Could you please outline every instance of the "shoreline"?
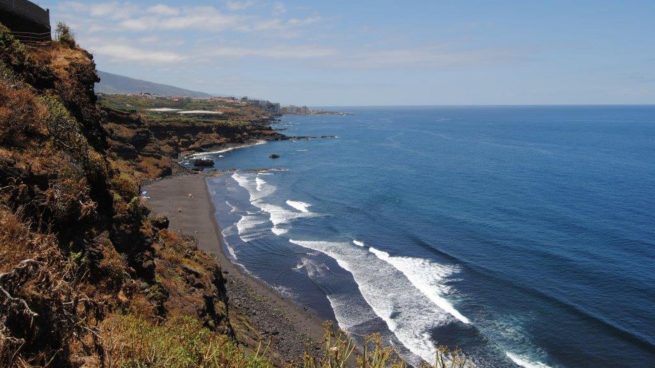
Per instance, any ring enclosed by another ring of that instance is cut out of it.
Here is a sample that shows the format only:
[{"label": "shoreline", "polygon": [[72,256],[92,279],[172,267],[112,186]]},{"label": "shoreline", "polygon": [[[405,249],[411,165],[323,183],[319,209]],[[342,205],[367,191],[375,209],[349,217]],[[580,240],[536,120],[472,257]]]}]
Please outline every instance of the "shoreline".
[{"label": "shoreline", "polygon": [[243,268],[232,262],[226,254],[220,226],[215,219],[215,208],[208,188],[205,174],[198,173],[168,177],[146,185],[143,189],[149,193],[146,204],[154,214],[167,216],[170,222],[170,229],[196,238],[198,248],[215,257],[222,270],[228,298],[228,314],[238,341],[255,350],[261,341],[262,348],[270,346],[280,364],[301,360],[305,351],[320,349],[323,333],[323,321],[311,310],[282,295],[264,282],[247,273]]},{"label": "shoreline", "polygon": [[206,151],[192,153],[182,156],[180,160],[186,160],[213,155],[226,153],[232,151],[247,148],[264,144],[268,143],[269,141],[265,139],[257,139],[248,142],[235,144],[229,144],[218,146],[215,148],[206,150]]}]

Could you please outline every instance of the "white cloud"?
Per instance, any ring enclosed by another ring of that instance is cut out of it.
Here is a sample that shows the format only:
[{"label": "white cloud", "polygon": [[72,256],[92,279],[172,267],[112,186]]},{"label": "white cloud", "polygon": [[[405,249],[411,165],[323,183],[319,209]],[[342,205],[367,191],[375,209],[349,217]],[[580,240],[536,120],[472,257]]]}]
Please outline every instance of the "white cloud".
[{"label": "white cloud", "polygon": [[435,67],[454,67],[487,65],[502,62],[509,62],[519,59],[519,55],[515,50],[489,49],[458,50],[446,47],[431,47],[427,46],[418,48],[358,50],[346,53],[339,60],[335,60],[332,66],[354,68],[388,68],[417,66],[434,68]]},{"label": "white cloud", "polygon": [[148,50],[122,44],[102,44],[91,48],[92,51],[96,54],[107,57],[114,61],[141,62],[164,64],[177,63],[187,59],[183,56],[173,52]]},{"label": "white cloud", "polygon": [[314,46],[283,46],[256,48],[228,47],[220,47],[212,49],[208,52],[213,56],[231,58],[257,57],[261,58],[278,59],[304,59],[323,58],[336,55],[338,51],[334,49]]},{"label": "white cloud", "polygon": [[148,14],[149,13],[166,16],[174,16],[179,14],[180,10],[177,8],[172,7],[162,4],[157,4],[157,5],[149,7],[147,10]]},{"label": "white cloud", "polygon": [[311,16],[304,18],[300,18],[280,19],[282,18],[265,19],[259,20],[250,24],[240,27],[241,30],[246,31],[282,31],[291,29],[310,25],[318,22],[322,19],[318,16]]},{"label": "white cloud", "polygon": [[69,9],[77,13],[83,13],[95,18],[103,18],[116,20],[117,19],[123,19],[128,18],[137,12],[138,7],[130,3],[125,2],[121,3],[117,2],[110,2],[93,4],[89,4],[73,1],[71,2],[65,2],[60,5],[60,8],[65,9]]},{"label": "white cloud", "polygon": [[[319,14],[285,16],[287,10],[282,3],[251,0],[228,0],[222,10],[214,6],[166,5],[161,3],[149,6],[132,2],[120,2],[114,1],[91,4],[73,1],[61,4],[57,9],[58,16],[63,15],[79,33],[79,39],[102,59],[128,63],[139,62],[158,64],[172,64],[183,61],[188,64],[199,65],[219,63],[223,60],[254,58],[278,61],[295,61],[320,68],[369,69],[466,67],[515,62],[525,53],[519,50],[485,49],[465,49],[460,45],[428,45],[424,47],[397,47],[379,44],[354,48],[338,47],[338,43],[316,44],[314,35],[303,42],[303,36],[308,36],[313,24],[325,22]],[[289,39],[294,37],[295,42],[290,44]]]},{"label": "white cloud", "polygon": [[227,30],[242,32],[266,32],[266,36],[271,37],[276,33],[283,36],[286,31],[295,30],[312,25],[321,21],[321,16],[313,15],[305,17],[291,17],[285,18],[286,9],[282,3],[273,4],[272,15],[262,15],[261,10],[249,13],[233,12],[249,9],[258,3],[253,0],[230,0],[225,5],[225,11],[213,6],[193,6],[189,5],[173,6],[162,4],[147,6],[133,2],[104,2],[91,4],[74,1],[61,3],[57,9],[58,14],[71,22],[81,24],[80,31],[110,32],[114,31],[141,32],[161,30],[175,31],[180,30],[200,30],[217,33]]},{"label": "white cloud", "polygon": [[[212,31],[218,31],[238,26],[241,22],[242,18],[237,16],[224,14],[214,7],[188,7],[186,8],[171,8],[162,14],[163,8],[159,9],[160,13],[126,19],[118,24],[120,28],[131,31],[164,30],[179,30],[198,29]],[[176,15],[171,15],[174,10]]]},{"label": "white cloud", "polygon": [[273,6],[273,15],[279,16],[287,12],[286,6],[283,3],[279,2],[275,2]]},{"label": "white cloud", "polygon": [[226,7],[231,11],[239,11],[247,9],[255,5],[255,1],[239,1],[231,0],[226,3]]}]

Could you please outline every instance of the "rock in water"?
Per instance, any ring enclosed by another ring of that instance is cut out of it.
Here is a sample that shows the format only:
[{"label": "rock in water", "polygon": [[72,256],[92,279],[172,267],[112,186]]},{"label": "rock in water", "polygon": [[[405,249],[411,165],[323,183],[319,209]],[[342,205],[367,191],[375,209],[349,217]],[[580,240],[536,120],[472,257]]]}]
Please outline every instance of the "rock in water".
[{"label": "rock in water", "polygon": [[194,159],[193,162],[194,166],[199,167],[213,167],[214,165],[214,161],[208,158],[196,158],[198,159]]}]

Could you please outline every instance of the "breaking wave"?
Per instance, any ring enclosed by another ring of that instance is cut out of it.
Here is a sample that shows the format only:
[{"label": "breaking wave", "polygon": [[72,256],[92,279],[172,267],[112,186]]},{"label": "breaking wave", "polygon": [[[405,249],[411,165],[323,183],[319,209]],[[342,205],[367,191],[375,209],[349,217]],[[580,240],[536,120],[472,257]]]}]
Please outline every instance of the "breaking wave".
[{"label": "breaking wave", "polygon": [[537,362],[531,361],[524,357],[510,352],[506,352],[506,356],[516,364],[521,367],[526,368],[549,368],[551,367],[541,362]]},{"label": "breaking wave", "polygon": [[[429,362],[433,361],[435,354],[434,342],[431,336],[434,329],[456,321],[449,313],[439,308],[435,308],[433,302],[428,298],[400,271],[387,262],[379,258],[365,248],[353,246],[349,243],[341,242],[313,241],[289,240],[292,244],[320,252],[336,260],[337,264],[352,275],[362,296],[375,314],[385,322],[388,328],[407,349],[417,356]],[[344,310],[347,306],[346,302],[338,296],[327,296],[337,316],[338,322],[345,321]],[[342,327],[347,328],[358,321],[347,320],[347,325]]]},{"label": "breaking wave", "polygon": [[[239,234],[245,242],[246,240],[253,231],[259,235],[261,235],[260,229],[262,224],[269,220],[273,225],[269,230],[275,235],[279,236],[286,234],[289,230],[288,223],[295,219],[315,216],[315,214],[309,211],[310,204],[304,202],[288,200],[286,204],[294,209],[295,211],[286,208],[280,205],[267,202],[264,200],[275,192],[277,188],[273,185],[266,182],[262,177],[266,173],[244,173],[236,172],[231,176],[239,185],[247,191],[249,195],[250,203],[268,216],[268,220],[260,217],[256,220],[257,215],[244,215],[239,222],[243,224],[239,229]],[[247,226],[250,224],[254,226]]]},{"label": "breaking wave", "polygon": [[311,204],[305,203],[305,202],[288,200],[287,199],[286,204],[302,213],[309,213],[309,207],[311,207]]},{"label": "breaking wave", "polygon": [[390,256],[389,253],[370,247],[369,251],[375,255],[380,259],[388,263],[404,274],[410,282],[438,307],[447,312],[460,321],[466,324],[470,324],[470,320],[464,316],[443,296],[452,291],[444,284],[445,279],[457,271],[456,267],[440,265],[425,259],[406,257],[398,257]]}]

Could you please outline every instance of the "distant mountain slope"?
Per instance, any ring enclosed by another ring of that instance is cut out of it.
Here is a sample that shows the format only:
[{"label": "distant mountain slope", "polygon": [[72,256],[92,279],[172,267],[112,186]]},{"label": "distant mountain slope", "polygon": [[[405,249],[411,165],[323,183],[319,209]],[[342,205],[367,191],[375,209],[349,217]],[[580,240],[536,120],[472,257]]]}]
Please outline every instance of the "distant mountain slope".
[{"label": "distant mountain slope", "polygon": [[95,87],[96,93],[113,94],[125,94],[148,93],[159,96],[180,96],[201,98],[204,97],[211,97],[211,95],[203,92],[193,91],[180,88],[168,85],[161,84],[135,79],[101,71],[97,71],[101,81]]}]

